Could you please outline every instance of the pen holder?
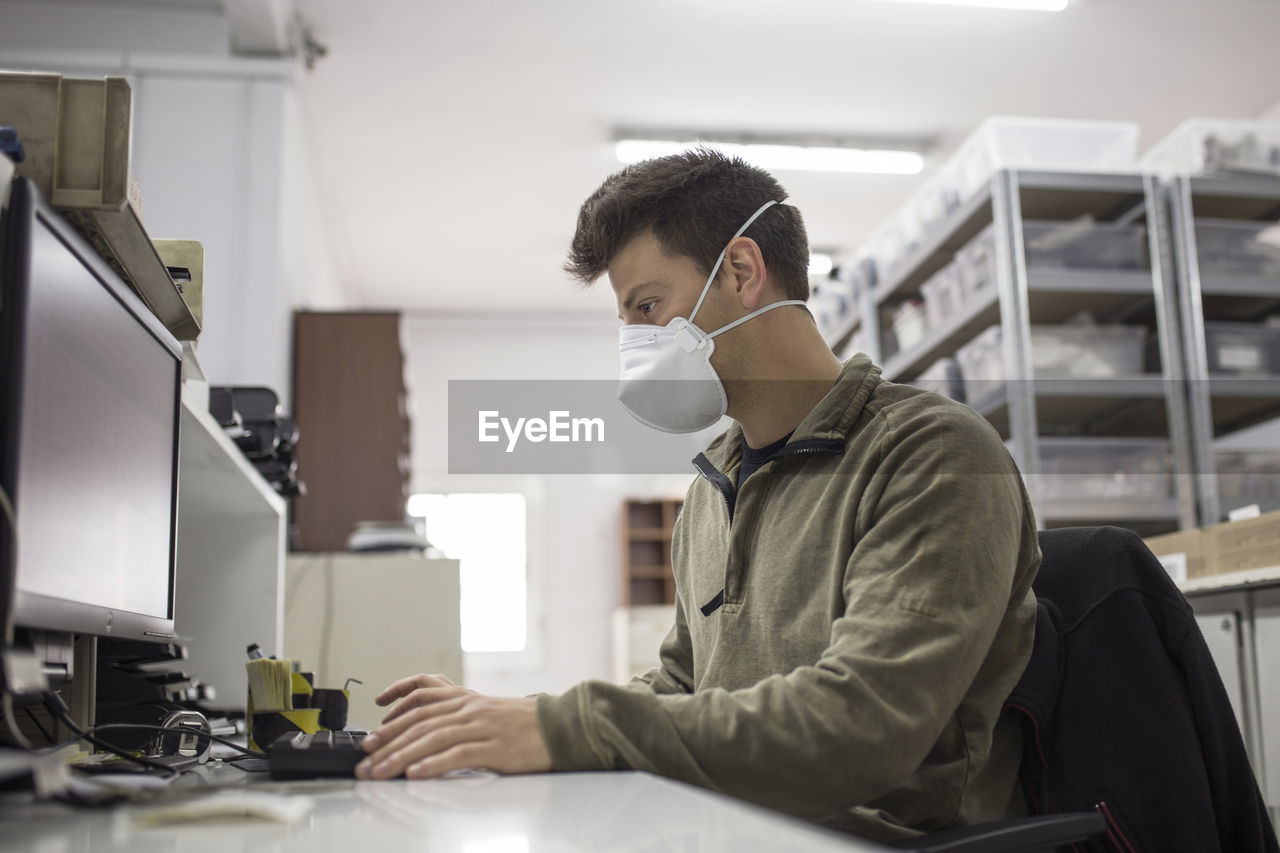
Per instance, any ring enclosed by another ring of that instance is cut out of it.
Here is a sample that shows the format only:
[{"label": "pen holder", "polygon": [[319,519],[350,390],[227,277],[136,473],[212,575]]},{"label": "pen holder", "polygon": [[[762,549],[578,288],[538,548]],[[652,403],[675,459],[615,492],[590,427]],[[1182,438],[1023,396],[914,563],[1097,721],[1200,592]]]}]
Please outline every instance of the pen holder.
[{"label": "pen holder", "polygon": [[320,724],[322,728],[336,731],[344,729],[347,724],[349,705],[349,691],[342,689],[335,689],[317,688],[312,695],[312,707],[320,711]]},{"label": "pen holder", "polygon": [[262,751],[282,735],[297,732],[313,734],[321,729],[320,720],[321,710],[314,708],[257,712],[251,713],[248,717],[248,742],[249,748]]},{"label": "pen holder", "polygon": [[312,673],[292,672],[291,680],[292,705],[294,709],[307,708],[313,707],[312,698],[314,677]]}]

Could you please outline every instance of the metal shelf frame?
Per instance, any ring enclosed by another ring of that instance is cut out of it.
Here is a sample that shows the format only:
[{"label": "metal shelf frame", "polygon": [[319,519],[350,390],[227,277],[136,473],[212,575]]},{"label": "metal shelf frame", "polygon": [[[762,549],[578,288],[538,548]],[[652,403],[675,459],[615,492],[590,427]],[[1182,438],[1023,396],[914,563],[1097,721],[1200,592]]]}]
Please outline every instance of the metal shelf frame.
[{"label": "metal shelf frame", "polygon": [[1214,442],[1216,437],[1280,416],[1280,378],[1242,378],[1210,374],[1205,329],[1207,298],[1216,313],[1232,300],[1243,306],[1248,315],[1280,311],[1280,280],[1204,273],[1200,269],[1195,224],[1197,217],[1276,222],[1280,217],[1280,177],[1245,175],[1216,175],[1212,176],[1174,176],[1160,184],[1161,201],[1157,218],[1173,233],[1178,284],[1180,320],[1186,345],[1183,349],[1192,444],[1192,459],[1200,524],[1214,524],[1225,518],[1214,462]]},{"label": "metal shelf frame", "polygon": [[[863,291],[857,317],[829,339],[835,351],[842,351],[854,329],[862,328],[867,350],[890,381],[911,381],[935,360],[951,354],[991,324],[1001,325],[1005,376],[1015,378],[998,391],[971,403],[1006,434],[1012,455],[1022,471],[1042,528],[1057,523],[1131,519],[1187,527],[1196,527],[1200,496],[1184,477],[1173,477],[1177,492],[1170,500],[1067,504],[1039,499],[1041,421],[1038,403],[1060,415],[1073,399],[1084,401],[1074,434],[1086,436],[1140,406],[1149,424],[1163,423],[1177,471],[1192,470],[1193,449],[1183,359],[1184,350],[1171,231],[1160,212],[1161,191],[1152,177],[1134,174],[1088,174],[1002,170],[972,197],[960,205],[877,287]],[[1073,380],[1033,376],[1031,322],[1060,322],[1086,308],[1109,322],[1139,314],[1155,326],[1162,372],[1111,380]],[[913,346],[885,359],[880,336],[886,305],[919,293],[919,287],[990,223],[994,226],[995,289],[979,296]],[[1086,212],[1108,222],[1146,218],[1151,270],[1113,271],[1027,269],[1022,223],[1029,219],[1071,219]],[[1149,412],[1163,403],[1163,416]]]}]

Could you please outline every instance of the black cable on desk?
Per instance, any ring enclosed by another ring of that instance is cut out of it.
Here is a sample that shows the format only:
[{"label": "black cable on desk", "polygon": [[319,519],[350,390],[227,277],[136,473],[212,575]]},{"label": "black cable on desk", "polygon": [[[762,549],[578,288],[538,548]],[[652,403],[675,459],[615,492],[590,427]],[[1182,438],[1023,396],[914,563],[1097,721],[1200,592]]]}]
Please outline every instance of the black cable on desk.
[{"label": "black cable on desk", "polygon": [[252,750],[238,744],[226,738],[186,726],[169,727],[156,725],[136,723],[103,723],[88,730],[87,735],[110,729],[123,729],[144,730],[185,736],[189,735],[207,739],[230,747],[243,754],[243,757],[260,758],[268,758],[266,753]]},{"label": "black cable on desk", "polygon": [[167,775],[177,775],[177,770],[166,765],[130,754],[126,751],[113,746],[95,737],[92,730],[84,731],[70,716],[68,707],[57,693],[49,693],[45,695],[44,703],[49,712],[75,733],[77,737],[55,747],[61,748],[83,739],[88,741],[98,747],[119,757],[147,768],[160,771]]}]

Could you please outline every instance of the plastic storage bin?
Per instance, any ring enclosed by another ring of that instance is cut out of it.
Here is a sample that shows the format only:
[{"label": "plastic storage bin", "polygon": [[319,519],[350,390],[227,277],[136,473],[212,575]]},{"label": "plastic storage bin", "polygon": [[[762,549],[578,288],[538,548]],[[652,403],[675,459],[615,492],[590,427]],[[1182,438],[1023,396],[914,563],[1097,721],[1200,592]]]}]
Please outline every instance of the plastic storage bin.
[{"label": "plastic storage bin", "polygon": [[927,320],[922,300],[914,299],[901,303],[893,312],[885,343],[885,354],[889,356],[909,349],[923,339],[927,331]]},{"label": "plastic storage bin", "polygon": [[1250,222],[1234,220],[1196,219],[1195,229],[1199,268],[1202,273],[1221,273],[1273,278],[1280,278],[1280,224],[1265,222]]},{"label": "plastic storage bin", "polygon": [[1266,122],[1235,120],[1192,119],[1182,123],[1141,157],[1142,168],[1161,175],[1231,172],[1280,174],[1280,122]]},{"label": "plastic storage bin", "polygon": [[951,358],[944,358],[935,362],[920,374],[912,383],[917,387],[934,392],[961,402],[966,400],[961,369],[957,361]]},{"label": "plastic storage bin", "polygon": [[956,153],[941,171],[951,175],[952,184],[960,198],[967,198],[1000,169],[1089,172],[1118,172],[1137,171],[1138,124],[1125,122],[1085,121],[995,116],[987,119],[958,148]]},{"label": "plastic storage bin", "polygon": [[1271,376],[1280,374],[1280,324],[1224,322],[1206,322],[1204,326],[1208,369],[1211,374],[1225,374],[1241,376]]},{"label": "plastic storage bin", "polygon": [[1084,172],[1137,172],[1138,125],[1126,122],[1084,121],[1007,117],[992,117],[983,122],[870,240],[871,254],[876,258],[881,280],[893,280],[901,272],[903,261],[946,222],[945,218],[989,181],[1002,168]]},{"label": "plastic storage bin", "polygon": [[1162,439],[1130,438],[1043,438],[1039,444],[1041,468],[1040,491],[1044,498],[1063,500],[1113,499],[1162,499],[1172,496],[1172,463],[1168,442]]},{"label": "plastic storage bin", "polygon": [[989,225],[966,245],[957,252],[955,262],[957,269],[958,283],[963,299],[967,300],[972,299],[994,285],[996,275],[994,233],[993,226]]},{"label": "plastic storage bin", "polygon": [[1090,217],[1066,222],[1027,221],[1022,225],[1027,268],[1044,269],[1073,269],[1138,270],[1148,266],[1147,234],[1145,226],[1095,222]]},{"label": "plastic storage bin", "polygon": [[1280,452],[1263,450],[1217,450],[1214,454],[1215,468],[1217,475],[1219,498],[1227,505],[1232,507],[1258,503],[1280,501]]},{"label": "plastic storage bin", "polygon": [[[1031,326],[1032,366],[1035,377],[1107,378],[1143,373],[1147,328],[1140,326],[1083,324],[1035,325]],[[977,400],[996,383],[1005,380],[1002,327],[991,326],[957,351],[956,356],[963,375],[967,400]]]},{"label": "plastic storage bin", "polygon": [[1144,326],[1076,324],[1032,325],[1031,330],[1032,358],[1035,375],[1087,378],[1104,378],[1143,374],[1146,345],[1147,330]]},{"label": "plastic storage bin", "polygon": [[991,326],[956,351],[955,357],[961,372],[965,402],[974,403],[983,399],[995,388],[1003,384],[1005,373],[1001,326]]},{"label": "plastic storage bin", "polygon": [[961,308],[965,300],[959,267],[954,262],[946,266],[927,281],[920,288],[924,302],[927,324],[932,330],[940,327]]}]

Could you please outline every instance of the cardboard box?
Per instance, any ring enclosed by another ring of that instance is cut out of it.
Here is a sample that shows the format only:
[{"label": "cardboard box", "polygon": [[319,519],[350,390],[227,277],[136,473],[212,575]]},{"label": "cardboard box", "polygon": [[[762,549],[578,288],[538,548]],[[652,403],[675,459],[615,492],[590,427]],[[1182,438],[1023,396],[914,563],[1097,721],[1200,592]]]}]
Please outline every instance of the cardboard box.
[{"label": "cardboard box", "polygon": [[1280,510],[1250,519],[1219,524],[1204,529],[1205,541],[1205,552],[1210,574],[1224,574],[1265,568],[1280,567]]},{"label": "cardboard box", "polygon": [[1199,529],[1191,529],[1144,539],[1145,544],[1162,563],[1169,572],[1174,581],[1179,583],[1213,573],[1208,560],[1205,531]]}]

